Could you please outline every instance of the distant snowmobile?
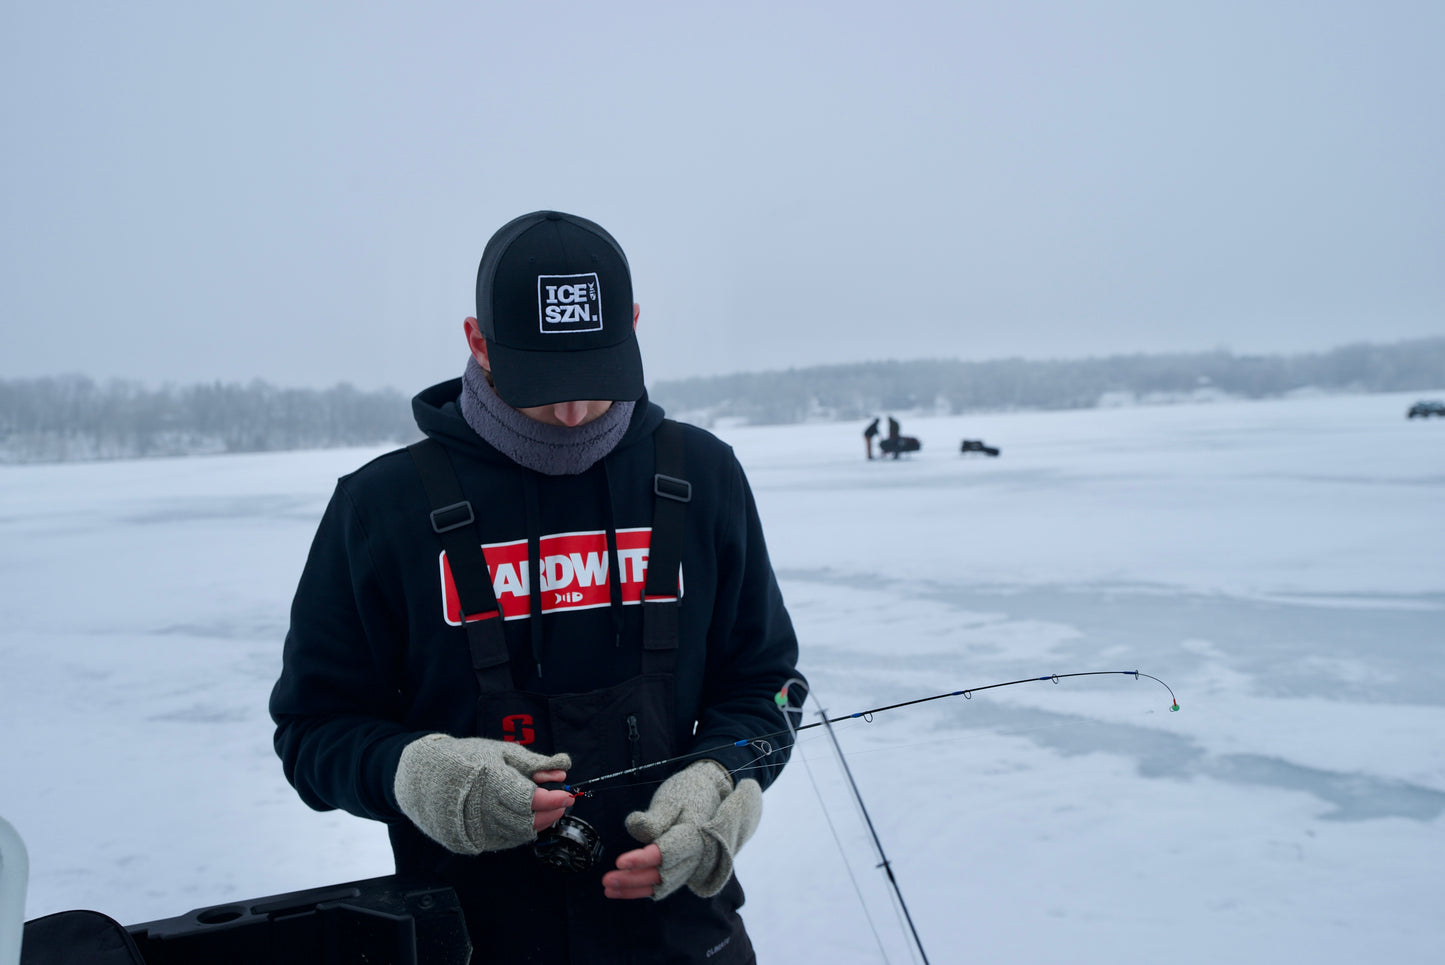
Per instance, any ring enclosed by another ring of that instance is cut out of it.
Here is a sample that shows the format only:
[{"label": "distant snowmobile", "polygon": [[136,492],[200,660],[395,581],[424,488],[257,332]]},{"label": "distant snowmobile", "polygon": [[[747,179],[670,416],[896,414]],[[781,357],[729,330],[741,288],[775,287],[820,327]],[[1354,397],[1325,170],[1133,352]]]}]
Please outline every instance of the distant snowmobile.
[{"label": "distant snowmobile", "polygon": [[883,439],[879,445],[881,451],[885,454],[892,454],[896,460],[900,453],[920,451],[921,443],[918,438],[909,436],[898,436]]},{"label": "distant snowmobile", "polygon": [[961,442],[960,453],[980,452],[990,457],[997,457],[1000,453],[1000,449],[988,446],[981,440],[975,440],[965,439]]}]

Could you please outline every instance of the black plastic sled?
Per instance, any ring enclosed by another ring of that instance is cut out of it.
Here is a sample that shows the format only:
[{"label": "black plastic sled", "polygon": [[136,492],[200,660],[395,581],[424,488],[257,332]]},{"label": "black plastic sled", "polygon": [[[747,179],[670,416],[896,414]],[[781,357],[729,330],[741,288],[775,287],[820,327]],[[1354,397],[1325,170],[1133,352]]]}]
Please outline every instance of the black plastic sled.
[{"label": "black plastic sled", "polygon": [[145,965],[145,960],[125,927],[106,915],[91,910],[72,910],[49,915],[24,923],[20,959],[21,965]]},{"label": "black plastic sled", "polygon": [[123,927],[96,911],[68,911],[25,922],[20,965],[350,965],[363,962],[374,965],[465,965],[471,958],[472,947],[457,897],[451,888],[388,876],[203,908],[172,918]]},{"label": "black plastic sled", "polygon": [[982,440],[975,440],[965,439],[961,442],[960,453],[980,452],[990,457],[997,457],[1000,453],[999,448],[986,446]]},{"label": "black plastic sled", "polygon": [[921,443],[917,437],[901,436],[895,438],[886,438],[880,441],[880,450],[885,454],[892,454],[896,459],[900,453],[920,451]]}]

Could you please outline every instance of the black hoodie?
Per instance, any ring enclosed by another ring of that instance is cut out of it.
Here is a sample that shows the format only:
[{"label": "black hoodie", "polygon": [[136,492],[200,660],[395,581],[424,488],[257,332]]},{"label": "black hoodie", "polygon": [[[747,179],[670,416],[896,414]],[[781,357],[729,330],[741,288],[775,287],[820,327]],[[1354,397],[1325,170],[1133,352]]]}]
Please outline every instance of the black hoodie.
[{"label": "black hoodie", "polygon": [[[402,748],[425,733],[476,736],[476,689],[465,641],[440,563],[440,543],[429,527],[429,506],[416,468],[404,449],[381,456],[340,480],[318,528],[293,604],[282,670],[269,702],[285,774],[308,805],[406,825],[392,786]],[[426,389],[412,401],[418,426],[446,447],[477,517],[477,531],[489,556],[518,556],[494,574],[517,689],[553,696],[606,687],[639,674],[642,606],[632,605],[645,557],[629,541],[652,524],[653,434],[664,413],[643,396],[625,434],[611,455],[578,476],[548,476],[522,468],[485,443],[465,422],[457,405],[460,379]],[[786,739],[770,738],[779,751],[759,762],[754,748],[724,746],[786,727],[773,698],[785,680],[796,675],[797,642],[771,567],[751,491],[730,447],[697,427],[684,426],[686,473],[694,495],[686,510],[676,694],[675,747],[700,751],[767,788],[786,761]],[[528,539],[540,537],[545,559],[541,616],[533,613],[527,573]],[[616,593],[606,553],[610,533],[615,533],[622,583]],[[586,760],[574,760],[569,781],[593,777]],[[534,490],[538,518],[528,520],[528,487]]]}]

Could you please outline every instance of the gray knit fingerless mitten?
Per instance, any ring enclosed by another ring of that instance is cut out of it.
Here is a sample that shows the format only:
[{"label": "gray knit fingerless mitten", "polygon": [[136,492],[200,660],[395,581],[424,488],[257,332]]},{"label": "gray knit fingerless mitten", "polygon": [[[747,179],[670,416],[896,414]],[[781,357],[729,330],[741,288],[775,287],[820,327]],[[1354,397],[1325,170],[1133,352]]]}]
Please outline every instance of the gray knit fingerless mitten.
[{"label": "gray knit fingerless mitten", "polygon": [[432,734],[409,743],[403,750],[393,786],[402,811],[422,832],[454,853],[469,855],[515,847],[534,840],[532,800],[538,786],[531,778],[536,771],[570,769],[571,759],[566,753],[545,757],[514,743],[480,738],[456,738],[442,734]]},{"label": "gray knit fingerless mitten", "polygon": [[728,771],[715,761],[702,759],[664,781],[654,794],[647,811],[631,812],[624,823],[630,835],[644,844],[656,843],[661,853],[661,883],[654,888],[653,899],[659,901],[685,884],[700,897],[711,897],[724,887],[732,874],[734,856],[756,829],[761,817],[762,795],[759,783],[749,778],[734,786]]}]

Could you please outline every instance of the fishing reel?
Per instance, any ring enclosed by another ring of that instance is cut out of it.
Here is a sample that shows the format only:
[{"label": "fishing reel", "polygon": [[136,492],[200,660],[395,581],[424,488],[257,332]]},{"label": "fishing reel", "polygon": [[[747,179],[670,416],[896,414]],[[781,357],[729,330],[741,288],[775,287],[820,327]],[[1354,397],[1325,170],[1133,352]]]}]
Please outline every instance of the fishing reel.
[{"label": "fishing reel", "polygon": [[583,872],[594,866],[601,858],[604,850],[600,836],[594,827],[580,818],[566,814],[553,825],[540,834],[533,846],[533,854],[544,863],[567,872]]}]

